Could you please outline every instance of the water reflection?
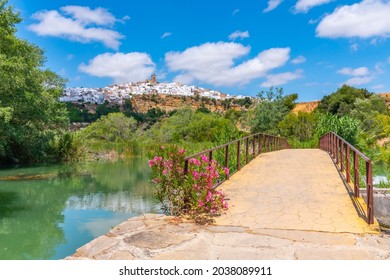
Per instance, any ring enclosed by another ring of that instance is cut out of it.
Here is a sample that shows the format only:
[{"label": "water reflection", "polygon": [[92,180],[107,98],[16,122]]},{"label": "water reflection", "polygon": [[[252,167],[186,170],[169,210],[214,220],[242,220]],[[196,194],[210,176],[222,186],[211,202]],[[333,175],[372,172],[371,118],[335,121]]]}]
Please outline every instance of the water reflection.
[{"label": "water reflection", "polygon": [[[159,212],[159,207],[148,184],[149,172],[145,159],[135,158],[128,161],[97,163],[87,163],[74,165],[4,170],[0,170],[0,259],[59,259],[73,253],[77,248],[96,237],[107,232],[111,227],[131,217],[145,213],[154,213]],[[41,179],[32,180],[31,176],[39,174]],[[30,180],[23,180],[27,175]]]}]

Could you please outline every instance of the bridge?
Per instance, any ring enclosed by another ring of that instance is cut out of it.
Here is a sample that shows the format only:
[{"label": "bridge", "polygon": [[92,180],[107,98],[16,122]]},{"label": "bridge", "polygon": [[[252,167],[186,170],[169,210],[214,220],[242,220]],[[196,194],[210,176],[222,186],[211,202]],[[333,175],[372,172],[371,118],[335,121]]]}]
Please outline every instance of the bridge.
[{"label": "bridge", "polygon": [[[162,215],[147,215],[130,219],[114,228],[109,233],[94,240],[80,248],[69,259],[319,259],[390,259],[390,236],[382,235],[373,214],[372,183],[372,169],[371,160],[343,139],[331,132],[321,137],[319,149],[291,149],[287,141],[281,138],[262,134],[257,134],[245,137],[186,158],[184,170],[188,172],[188,159],[205,155],[230,169],[232,173],[217,183],[229,196],[229,211],[216,219],[214,224],[205,226],[194,224],[180,218],[169,217]],[[366,194],[363,200],[362,193]]]}]

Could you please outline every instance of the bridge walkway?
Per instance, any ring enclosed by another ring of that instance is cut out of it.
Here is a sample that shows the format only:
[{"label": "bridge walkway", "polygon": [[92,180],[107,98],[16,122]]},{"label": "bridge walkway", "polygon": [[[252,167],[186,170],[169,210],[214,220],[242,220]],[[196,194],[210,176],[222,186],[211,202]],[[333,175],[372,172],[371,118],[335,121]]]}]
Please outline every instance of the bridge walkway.
[{"label": "bridge walkway", "polygon": [[320,149],[287,149],[263,154],[252,161],[239,172],[223,183],[221,187],[230,197],[230,208],[227,214],[217,219],[217,225],[234,225],[254,228],[316,231],[338,233],[346,232],[351,233],[371,233],[377,231],[378,224],[368,225],[362,212],[365,207],[361,207],[362,200],[357,203],[344,184],[337,170],[328,154]]}]

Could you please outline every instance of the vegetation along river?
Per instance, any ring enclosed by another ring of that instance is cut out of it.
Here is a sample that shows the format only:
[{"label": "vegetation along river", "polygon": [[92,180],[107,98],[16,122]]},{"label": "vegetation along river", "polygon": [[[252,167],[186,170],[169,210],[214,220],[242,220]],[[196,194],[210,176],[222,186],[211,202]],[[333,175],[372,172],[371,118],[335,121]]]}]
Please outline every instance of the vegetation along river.
[{"label": "vegetation along river", "polygon": [[126,161],[108,162],[96,162],[71,165],[0,170],[0,259],[60,259],[74,253],[76,249],[95,238],[107,232],[110,228],[131,217],[140,215],[144,213],[160,213],[160,208],[153,195],[153,191],[148,182],[150,171],[145,158],[134,158]]}]

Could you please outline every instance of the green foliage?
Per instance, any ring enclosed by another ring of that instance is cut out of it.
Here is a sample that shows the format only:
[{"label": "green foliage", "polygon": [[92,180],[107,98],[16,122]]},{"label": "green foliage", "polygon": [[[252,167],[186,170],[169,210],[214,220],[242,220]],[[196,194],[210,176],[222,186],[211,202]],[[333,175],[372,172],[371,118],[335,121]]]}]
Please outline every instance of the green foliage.
[{"label": "green foliage", "polygon": [[319,114],[317,122],[317,128],[316,128],[318,135],[322,135],[330,131],[332,131],[340,136],[350,143],[354,145],[357,141],[358,132],[359,126],[359,122],[356,120],[348,116],[343,116],[341,117],[327,113],[328,114]]},{"label": "green foliage", "polygon": [[355,108],[354,104],[357,99],[365,99],[369,98],[372,94],[365,89],[358,89],[347,85],[343,85],[343,86],[329,96],[325,96],[321,101],[318,106],[316,110],[322,113],[326,113],[327,112],[333,115],[343,116],[347,115]]},{"label": "green foliage", "polygon": [[137,127],[137,123],[135,119],[126,117],[123,113],[110,113],[109,115],[103,116],[95,122],[91,124],[87,127],[81,132],[82,136],[86,139],[92,139],[105,141],[112,142],[118,142],[132,140],[134,136],[134,133]]},{"label": "green foliage", "polygon": [[298,114],[292,113],[287,114],[284,118],[278,125],[282,136],[291,139],[297,140],[301,142],[305,142],[313,138],[315,133],[315,119],[312,113],[299,112]]},{"label": "green foliage", "polygon": [[27,41],[17,38],[15,25],[21,22],[19,15],[10,6],[6,7],[7,1],[2,0],[0,4],[0,110],[0,164],[15,163],[29,164],[50,161],[56,158],[56,152],[52,144],[56,137],[60,136],[68,125],[69,121],[64,104],[58,102],[56,97],[62,92],[65,81],[54,73],[48,70],[42,70],[45,58],[42,50]]},{"label": "green foliage", "polygon": [[229,120],[224,118],[218,114],[195,112],[187,108],[180,110],[169,118],[165,119],[161,122],[155,124],[147,134],[154,141],[161,143],[172,143],[195,142],[193,143],[207,142],[220,143],[221,141],[225,142],[237,138],[240,134],[234,123]]},{"label": "green foliage", "polygon": [[275,88],[271,87],[268,91],[261,91],[258,95],[261,101],[258,105],[254,108],[253,117],[250,122],[251,130],[252,133],[262,132],[274,135],[279,135],[278,126],[279,122],[281,122],[285,115],[289,113],[289,107],[285,105],[289,103],[289,99],[285,99],[283,96],[283,88]]}]

